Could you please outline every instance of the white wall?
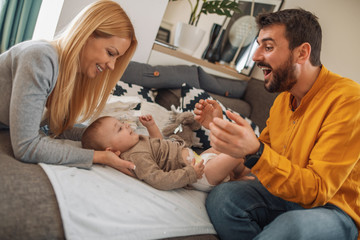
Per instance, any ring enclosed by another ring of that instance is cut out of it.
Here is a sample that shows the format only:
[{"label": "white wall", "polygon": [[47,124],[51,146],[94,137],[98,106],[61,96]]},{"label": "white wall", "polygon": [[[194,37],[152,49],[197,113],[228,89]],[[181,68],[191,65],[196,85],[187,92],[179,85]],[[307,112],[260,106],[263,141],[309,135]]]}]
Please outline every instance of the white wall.
[{"label": "white wall", "polygon": [[[146,63],[149,57],[159,26],[169,0],[114,0],[119,3],[126,12],[133,23],[138,41],[138,47],[133,58],[134,61]],[[43,23],[47,23],[47,28],[36,29],[39,33],[34,37],[43,36],[41,33],[45,34],[46,32],[47,39],[52,38],[55,31],[55,34],[66,26],[75,16],[82,9],[87,5],[96,0],[63,0],[63,3],[60,15],[56,13],[60,8],[54,2],[52,6],[46,6],[46,12],[55,12],[52,16],[49,14],[44,18],[38,19]],[[49,1],[53,2],[53,0],[44,0]],[[54,20],[49,22],[50,19]]]},{"label": "white wall", "polygon": [[[357,69],[359,64],[360,46],[359,42],[360,36],[360,27],[356,25],[360,23],[360,0],[344,0],[340,1],[336,0],[304,0],[300,1],[296,0],[285,0],[283,8],[293,8],[300,7],[313,13],[317,16],[322,27],[323,36],[321,58],[322,62],[329,70],[341,75],[352,79],[360,84],[360,78]],[[252,76],[258,78],[262,79],[263,76],[261,70],[255,68]]]},{"label": "white wall", "polygon": [[[300,7],[312,12],[317,16],[322,27],[323,37],[321,59],[323,64],[330,70],[341,75],[352,79],[360,83],[360,78],[357,69],[359,61],[360,49],[358,42],[360,38],[360,27],[356,25],[360,23],[360,0],[300,0],[285,0],[282,9],[289,8]],[[189,16],[190,8],[186,0],[181,1],[170,2],[164,15],[164,20],[170,24],[179,21],[187,21]],[[203,15],[200,20],[198,26],[202,28],[208,32],[198,50],[192,55],[196,57],[201,57],[201,55],[207,45],[208,41],[209,32],[213,23],[222,23],[223,18],[211,15]],[[263,74],[255,67],[252,76],[259,79],[263,79]]]},{"label": "white wall", "polygon": [[[164,15],[162,25],[163,26],[168,29],[171,29],[170,42],[173,43],[174,33],[177,22],[181,22],[188,23],[190,16],[191,10],[190,5],[187,0],[182,0],[180,1],[173,1],[169,2]],[[206,31],[206,33],[199,47],[192,56],[200,58],[209,41],[209,36],[210,30],[215,22],[216,23],[222,25],[225,17],[214,14],[207,14],[209,15],[202,14],[199,21],[197,27],[202,29]],[[192,0],[194,4],[194,0]]]},{"label": "white wall", "polygon": [[39,13],[36,25],[35,26],[33,37],[32,39],[43,39],[50,40],[54,38],[56,28],[59,18],[63,4],[64,0],[59,0],[55,1],[51,0],[43,0],[42,3]]}]

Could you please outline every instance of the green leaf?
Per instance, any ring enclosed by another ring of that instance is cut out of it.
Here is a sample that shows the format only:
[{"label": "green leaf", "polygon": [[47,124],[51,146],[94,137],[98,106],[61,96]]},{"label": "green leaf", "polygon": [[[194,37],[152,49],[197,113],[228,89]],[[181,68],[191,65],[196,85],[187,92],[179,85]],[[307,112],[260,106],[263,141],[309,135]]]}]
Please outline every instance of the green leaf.
[{"label": "green leaf", "polygon": [[[196,10],[198,6],[200,7],[201,3],[199,6],[199,4],[200,0],[196,0],[196,3],[194,8],[191,13],[189,24],[193,25],[197,25],[198,22],[201,15],[202,14],[216,14],[220,16],[225,16],[230,17],[235,13],[241,13],[241,11],[238,6],[238,3],[234,0],[202,0],[202,5],[200,10],[198,14],[196,16]],[[190,5],[192,6],[191,2],[188,0]],[[176,0],[168,0],[171,1],[178,1]]]}]

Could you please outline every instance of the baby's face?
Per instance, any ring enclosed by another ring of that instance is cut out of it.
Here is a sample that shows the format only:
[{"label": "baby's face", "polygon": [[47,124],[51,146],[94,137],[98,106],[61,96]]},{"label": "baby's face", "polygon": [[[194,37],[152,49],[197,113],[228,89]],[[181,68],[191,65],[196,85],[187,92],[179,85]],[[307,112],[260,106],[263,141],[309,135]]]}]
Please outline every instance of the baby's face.
[{"label": "baby's face", "polygon": [[100,130],[105,139],[103,140],[107,143],[107,147],[109,147],[114,151],[118,151],[122,152],[126,151],[135,145],[139,140],[139,135],[133,131],[133,129],[128,125],[130,124],[123,123],[115,118],[111,117],[112,118],[107,118],[103,119],[102,123],[101,130]]}]

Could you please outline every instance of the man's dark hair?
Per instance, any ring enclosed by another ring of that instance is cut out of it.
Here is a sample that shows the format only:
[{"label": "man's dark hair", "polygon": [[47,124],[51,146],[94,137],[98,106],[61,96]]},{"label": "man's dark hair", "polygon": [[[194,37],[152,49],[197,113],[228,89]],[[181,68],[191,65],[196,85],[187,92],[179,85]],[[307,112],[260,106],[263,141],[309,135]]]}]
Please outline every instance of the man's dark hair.
[{"label": "man's dark hair", "polygon": [[302,9],[286,9],[277,12],[269,13],[264,13],[259,15],[256,20],[259,29],[265,28],[265,27],[276,24],[281,24],[285,25],[286,31],[285,36],[289,43],[289,49],[292,50],[297,47],[306,42],[310,43],[311,49],[310,61],[313,66],[321,66],[320,56],[322,37],[322,32],[321,27],[316,16],[310,12]]}]

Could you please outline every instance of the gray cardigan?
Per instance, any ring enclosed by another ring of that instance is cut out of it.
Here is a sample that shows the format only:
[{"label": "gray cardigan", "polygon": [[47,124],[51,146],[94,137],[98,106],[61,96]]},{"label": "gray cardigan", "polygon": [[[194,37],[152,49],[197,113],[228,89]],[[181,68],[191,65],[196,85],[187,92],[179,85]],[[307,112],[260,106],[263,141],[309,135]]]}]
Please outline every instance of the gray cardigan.
[{"label": "gray cardigan", "polygon": [[[15,157],[23,162],[36,163],[42,162],[52,164],[59,164],[84,168],[91,168],[94,151],[82,149],[62,139],[54,139],[47,136],[40,131],[40,125],[46,102],[56,83],[59,69],[58,62],[58,55],[56,50],[50,43],[43,41],[29,41],[18,44],[0,55],[0,128],[10,128],[11,143]],[[77,134],[72,134],[72,140],[79,140],[80,136]],[[79,133],[82,131],[75,131]]]}]

